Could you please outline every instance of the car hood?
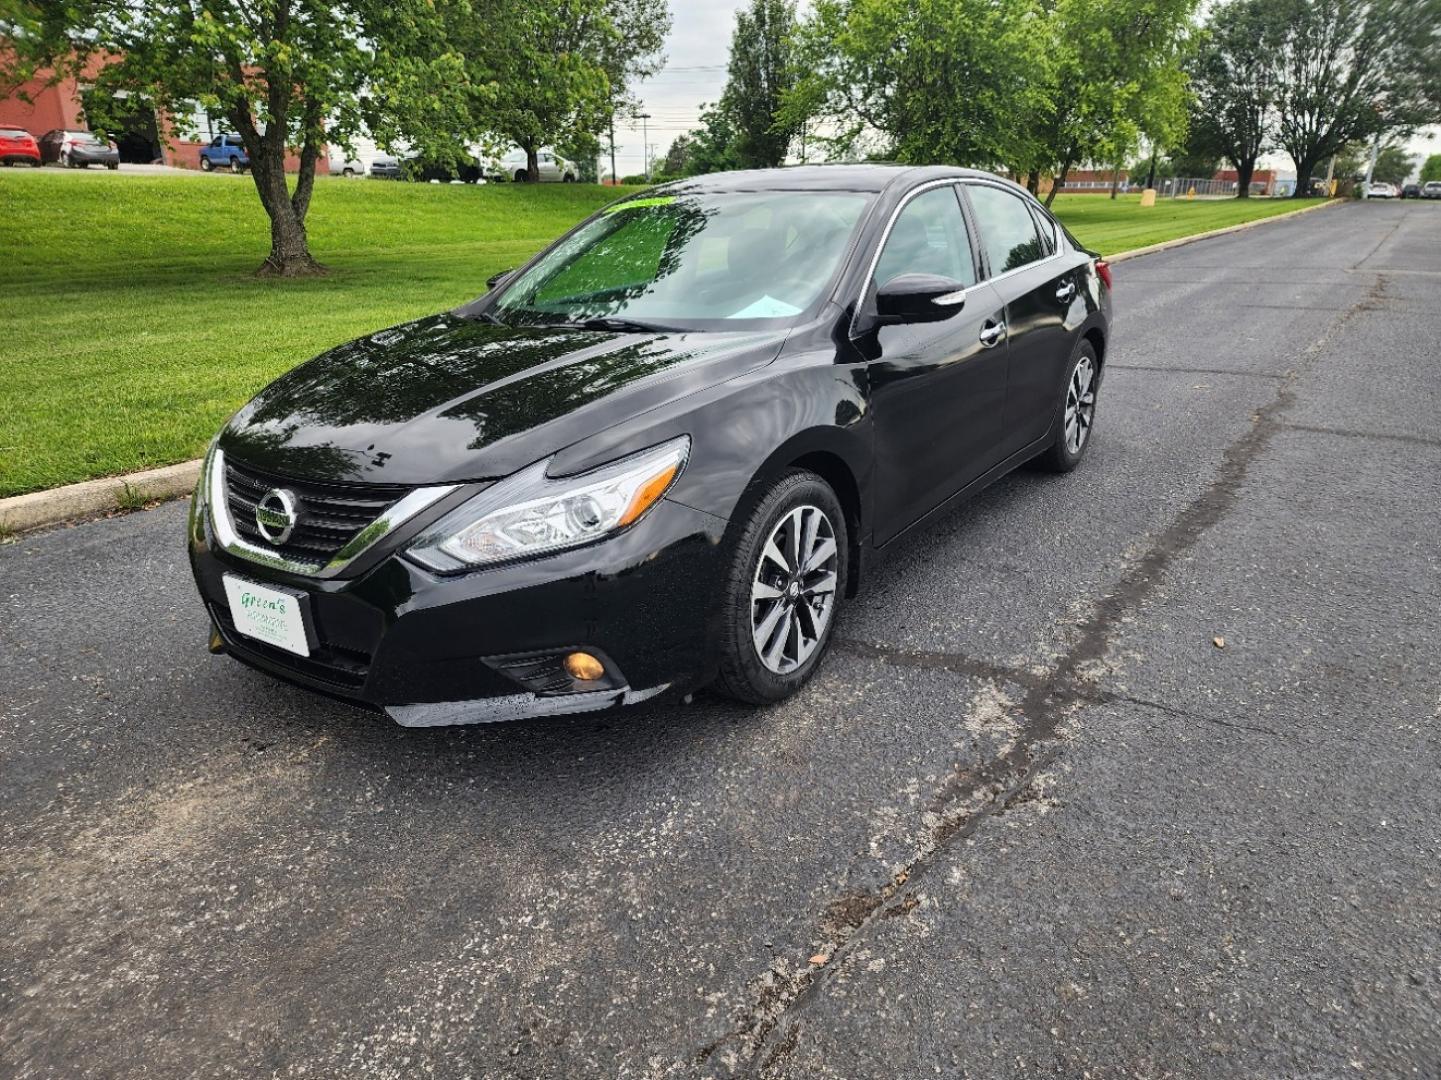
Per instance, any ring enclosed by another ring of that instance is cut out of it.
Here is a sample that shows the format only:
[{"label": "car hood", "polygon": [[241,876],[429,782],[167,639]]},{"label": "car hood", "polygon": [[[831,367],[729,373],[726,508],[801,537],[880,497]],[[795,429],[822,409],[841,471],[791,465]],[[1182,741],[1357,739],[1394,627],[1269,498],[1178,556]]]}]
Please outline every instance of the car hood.
[{"label": "car hood", "polygon": [[777,356],[785,331],[738,333],[616,333],[565,327],[504,327],[449,313],[398,326],[346,343],[296,368],[263,390],[226,425],[219,443],[227,453],[258,468],[298,479],[422,485],[497,478],[657,407],[767,364]]}]

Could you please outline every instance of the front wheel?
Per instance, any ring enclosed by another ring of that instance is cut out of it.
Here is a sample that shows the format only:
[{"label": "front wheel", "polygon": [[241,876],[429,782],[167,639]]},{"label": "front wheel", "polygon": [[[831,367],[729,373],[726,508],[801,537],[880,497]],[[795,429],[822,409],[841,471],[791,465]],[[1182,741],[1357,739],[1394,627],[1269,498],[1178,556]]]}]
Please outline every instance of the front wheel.
[{"label": "front wheel", "polygon": [[200,160],[200,166],[203,171],[208,173],[212,171],[214,167],[213,163],[209,157],[202,157]]},{"label": "front wheel", "polygon": [[1091,342],[1083,341],[1078,345],[1072,360],[1054,424],[1057,433],[1054,443],[1036,459],[1041,466],[1055,472],[1069,472],[1078,465],[1091,439],[1095,418],[1099,377],[1099,362]]},{"label": "front wheel", "polygon": [[720,635],[720,672],[714,689],[741,701],[757,705],[778,702],[796,692],[813,675],[828,646],[846,584],[847,525],[840,503],[831,487],[816,474],[800,469],[786,473],[760,497],[737,537],[722,603]]}]

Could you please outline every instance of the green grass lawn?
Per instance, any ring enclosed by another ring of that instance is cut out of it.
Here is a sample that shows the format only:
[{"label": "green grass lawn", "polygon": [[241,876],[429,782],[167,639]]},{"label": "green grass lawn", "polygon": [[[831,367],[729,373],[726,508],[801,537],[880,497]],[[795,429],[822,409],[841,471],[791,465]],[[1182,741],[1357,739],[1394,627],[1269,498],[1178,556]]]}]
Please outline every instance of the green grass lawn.
[{"label": "green grass lawn", "polygon": [[[469,187],[323,179],[318,181],[309,219],[312,252],[333,271],[324,279],[264,282],[251,276],[268,250],[268,225],[249,178],[223,176],[134,176],[11,169],[0,177],[0,497],[196,457],[223,420],[259,388],[294,364],[360,334],[479,296],[489,275],[519,262],[620,191],[586,185]],[[1057,200],[1057,211],[1083,242],[1109,253],[1291,209],[1278,201],[1170,203],[1142,212],[1135,200],[1073,195]]]}]

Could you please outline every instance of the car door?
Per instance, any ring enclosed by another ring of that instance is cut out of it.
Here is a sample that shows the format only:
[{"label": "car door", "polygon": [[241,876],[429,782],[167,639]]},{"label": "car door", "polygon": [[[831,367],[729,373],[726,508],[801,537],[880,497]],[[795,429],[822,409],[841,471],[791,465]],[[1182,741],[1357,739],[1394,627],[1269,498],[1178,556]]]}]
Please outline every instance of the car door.
[{"label": "car door", "polygon": [[1079,295],[1082,283],[1077,260],[1064,258],[1054,223],[1019,192],[989,182],[975,181],[963,185],[979,236],[988,278],[1005,305],[1009,340],[1009,375],[1002,445],[1007,456],[1044,437],[1056,416],[1064,370],[1075,342],[1067,319],[1073,305],[1084,302]]},{"label": "car door", "polygon": [[539,180],[543,182],[555,181],[556,177],[556,168],[553,155],[546,152],[541,152],[537,155],[538,163]]},{"label": "car door", "polygon": [[876,288],[902,273],[924,273],[954,279],[965,293],[952,315],[942,321],[873,326],[856,341],[867,361],[876,453],[876,538],[881,544],[963,488],[1000,460],[997,448],[1006,389],[1006,349],[1003,307],[993,287],[979,281],[979,266],[954,182],[924,186],[909,195],[893,218],[877,253],[862,308],[862,319],[874,317]]}]

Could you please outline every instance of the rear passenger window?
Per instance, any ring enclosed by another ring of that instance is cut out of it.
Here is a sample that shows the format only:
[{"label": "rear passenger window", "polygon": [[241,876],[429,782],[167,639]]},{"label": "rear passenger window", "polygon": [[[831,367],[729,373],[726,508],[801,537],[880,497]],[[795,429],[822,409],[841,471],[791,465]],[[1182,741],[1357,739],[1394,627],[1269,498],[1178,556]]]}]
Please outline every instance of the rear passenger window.
[{"label": "rear passenger window", "polygon": [[1022,267],[1047,255],[1028,206],[1020,197],[996,187],[980,184],[968,186],[968,191],[979,231],[981,244],[988,257],[990,271],[993,276]]},{"label": "rear passenger window", "polygon": [[973,256],[955,189],[947,184],[923,193],[907,203],[895,221],[876,266],[874,281],[879,286],[902,274],[911,273],[933,274],[949,278],[967,286],[975,284],[976,278]]}]

